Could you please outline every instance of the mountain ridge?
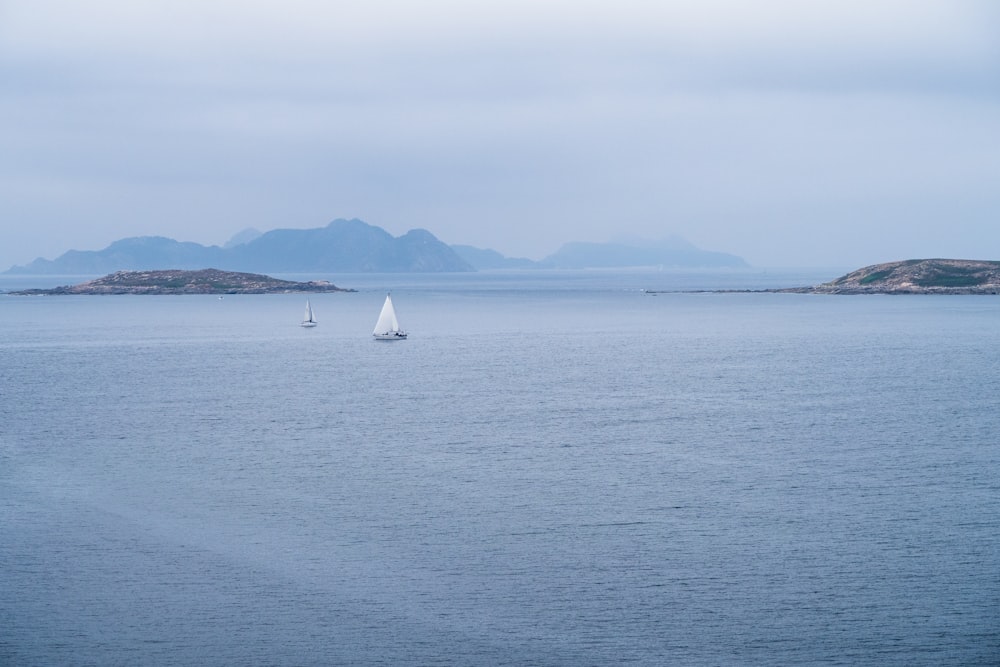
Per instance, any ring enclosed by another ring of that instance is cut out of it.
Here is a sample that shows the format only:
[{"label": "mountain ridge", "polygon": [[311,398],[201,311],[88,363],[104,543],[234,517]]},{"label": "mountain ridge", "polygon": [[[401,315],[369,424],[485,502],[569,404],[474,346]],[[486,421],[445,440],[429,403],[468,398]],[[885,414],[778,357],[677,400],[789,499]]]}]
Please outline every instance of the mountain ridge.
[{"label": "mountain ridge", "polygon": [[178,241],[160,236],[132,237],[116,241],[100,251],[68,251],[54,260],[38,259],[24,266],[14,266],[4,274],[97,275],[126,270],[198,270],[208,266],[230,271],[268,273],[289,272],[468,272],[476,270],[459,257],[457,253],[426,230],[412,230],[397,238],[384,230],[357,219],[336,219],[324,227],[309,229],[278,229],[259,234],[241,232],[247,240],[220,247]]},{"label": "mountain ridge", "polygon": [[447,245],[426,229],[415,228],[396,238],[382,228],[354,219],[335,219],[324,227],[305,229],[280,228],[263,233],[251,228],[241,231],[222,246],[206,246],[159,236],[131,237],[115,241],[100,251],[70,250],[53,260],[39,258],[25,265],[10,267],[4,274],[53,275],[101,275],[119,271],[166,270],[198,270],[208,266],[230,271],[265,273],[337,272],[352,273],[379,272],[461,272],[502,269],[577,269],[653,267],[668,268],[747,268],[746,262],[738,256],[700,249],[676,236],[662,241],[622,240],[607,243],[571,242],[541,260],[506,257],[494,250],[464,245]]}]

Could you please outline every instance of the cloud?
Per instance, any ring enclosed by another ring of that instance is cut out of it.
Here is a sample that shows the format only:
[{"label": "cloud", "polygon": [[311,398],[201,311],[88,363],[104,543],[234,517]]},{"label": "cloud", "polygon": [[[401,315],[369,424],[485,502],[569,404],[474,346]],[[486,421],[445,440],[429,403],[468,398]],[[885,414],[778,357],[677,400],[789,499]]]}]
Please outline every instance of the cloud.
[{"label": "cloud", "polygon": [[[571,2],[559,0],[492,2],[236,2],[10,0],[0,6],[0,176],[13,185],[0,192],[0,207],[55,230],[58,218],[83,218],[105,241],[141,231],[219,243],[243,226],[313,226],[339,216],[357,216],[396,232],[423,225],[454,242],[471,242],[537,257],[565,240],[603,240],[624,230],[646,235],[677,231],[708,247],[750,255],[739,243],[766,250],[764,235],[794,240],[805,219],[849,218],[869,204],[897,228],[920,199],[995,202],[988,176],[1000,170],[997,141],[998,10],[992,2],[879,0],[728,2]],[[20,264],[45,250],[8,260]]]},{"label": "cloud", "polygon": [[351,65],[363,72],[417,56],[410,73],[422,74],[424,63],[461,70],[463,55],[497,67],[522,60],[544,65],[556,71],[606,69],[601,63],[661,62],[666,57],[689,65],[739,70],[765,63],[793,65],[797,61],[928,61],[960,63],[996,59],[998,44],[988,19],[998,16],[989,2],[823,1],[805,3],[788,0],[748,3],[719,0],[691,2],[626,0],[614,3],[549,0],[472,3],[439,0],[417,3],[388,0],[354,3],[289,0],[283,3],[222,0],[128,3],[117,0],[97,0],[84,4],[59,0],[7,2],[3,33],[4,52],[31,58],[137,58],[144,63],[198,64],[230,67],[265,63]]}]

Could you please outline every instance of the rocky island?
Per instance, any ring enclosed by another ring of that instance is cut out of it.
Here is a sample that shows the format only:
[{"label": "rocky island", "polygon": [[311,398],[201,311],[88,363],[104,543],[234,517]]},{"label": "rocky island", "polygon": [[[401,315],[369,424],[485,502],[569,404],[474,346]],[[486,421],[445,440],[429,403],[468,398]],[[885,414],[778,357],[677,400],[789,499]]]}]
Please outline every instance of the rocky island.
[{"label": "rocky island", "polygon": [[873,265],[859,269],[827,283],[811,287],[781,289],[768,291],[791,293],[831,294],[942,294],[953,295],[984,294],[1000,294],[1000,261],[941,259],[913,259]]},{"label": "rocky island", "polygon": [[62,286],[50,289],[33,289],[11,292],[15,295],[107,295],[140,294],[164,295],[207,294],[219,295],[238,294],[314,293],[323,292],[350,292],[355,290],[341,288],[326,281],[297,282],[278,279],[259,274],[222,271],[215,269],[196,270],[173,270],[119,271],[100,278],[72,286]]}]

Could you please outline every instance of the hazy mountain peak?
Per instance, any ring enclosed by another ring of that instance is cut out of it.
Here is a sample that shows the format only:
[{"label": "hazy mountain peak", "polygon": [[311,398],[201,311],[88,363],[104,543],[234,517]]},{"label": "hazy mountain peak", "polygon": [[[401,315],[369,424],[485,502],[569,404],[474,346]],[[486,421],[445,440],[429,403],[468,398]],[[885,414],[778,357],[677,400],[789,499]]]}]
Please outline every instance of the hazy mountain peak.
[{"label": "hazy mountain peak", "polygon": [[338,218],[331,221],[326,227],[328,229],[382,229],[372,225],[371,225],[357,218],[343,219],[345,218]]},{"label": "hazy mountain peak", "polygon": [[255,228],[246,228],[231,237],[222,247],[228,249],[251,242],[263,234]]},{"label": "hazy mountain peak", "polygon": [[632,235],[623,235],[615,237],[610,241],[610,245],[619,245],[636,248],[645,248],[654,247],[659,248],[682,249],[688,250],[697,248],[696,246],[684,238],[675,234],[672,234],[668,236],[660,239],[650,239]]},{"label": "hazy mountain peak", "polygon": [[670,237],[661,242],[644,241],[636,245],[630,243],[609,243],[575,242],[565,244],[555,253],[543,259],[539,264],[544,267],[578,269],[583,268],[648,267],[683,268],[746,268],[746,263],[742,258],[730,254],[703,250],[678,237]]}]

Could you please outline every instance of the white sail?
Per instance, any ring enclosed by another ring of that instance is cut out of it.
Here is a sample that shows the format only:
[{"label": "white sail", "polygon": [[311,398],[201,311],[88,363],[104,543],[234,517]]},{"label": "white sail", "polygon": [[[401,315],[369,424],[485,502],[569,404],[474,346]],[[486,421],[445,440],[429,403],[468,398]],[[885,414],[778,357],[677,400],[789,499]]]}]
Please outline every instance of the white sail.
[{"label": "white sail", "polygon": [[374,337],[381,339],[398,339],[405,338],[406,334],[400,329],[391,298],[391,295],[387,295],[373,332]]},{"label": "white sail", "polygon": [[304,316],[301,326],[306,327],[311,327],[317,324],[310,302],[307,299]]}]

